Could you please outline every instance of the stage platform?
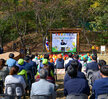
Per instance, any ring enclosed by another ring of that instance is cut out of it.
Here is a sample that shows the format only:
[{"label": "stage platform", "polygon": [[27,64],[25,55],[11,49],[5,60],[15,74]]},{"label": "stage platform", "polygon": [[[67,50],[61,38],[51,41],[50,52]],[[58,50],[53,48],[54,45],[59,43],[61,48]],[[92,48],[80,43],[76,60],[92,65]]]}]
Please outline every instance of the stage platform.
[{"label": "stage platform", "polygon": [[14,58],[16,61],[19,57],[20,59],[20,53],[18,52],[5,52],[7,53],[0,54],[0,60],[1,58],[6,60],[9,59],[9,54],[12,53],[15,55]]}]

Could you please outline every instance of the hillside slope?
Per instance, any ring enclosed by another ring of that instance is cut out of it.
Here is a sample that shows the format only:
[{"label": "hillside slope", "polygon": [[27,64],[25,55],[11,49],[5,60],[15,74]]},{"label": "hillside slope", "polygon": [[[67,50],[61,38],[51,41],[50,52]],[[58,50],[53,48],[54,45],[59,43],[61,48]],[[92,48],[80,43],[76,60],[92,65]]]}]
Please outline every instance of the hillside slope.
[{"label": "hillside slope", "polygon": [[[28,48],[33,52],[42,52],[43,48],[42,42],[43,44],[42,40],[43,42],[42,37],[42,35],[37,33],[32,33],[30,34],[29,34],[24,37],[22,38],[24,38],[24,42],[26,46],[26,48]],[[16,51],[19,51],[21,46],[20,39],[21,38],[18,38],[14,41],[12,41],[4,45],[4,51],[6,52],[13,51],[13,45],[15,42],[16,46]]]}]

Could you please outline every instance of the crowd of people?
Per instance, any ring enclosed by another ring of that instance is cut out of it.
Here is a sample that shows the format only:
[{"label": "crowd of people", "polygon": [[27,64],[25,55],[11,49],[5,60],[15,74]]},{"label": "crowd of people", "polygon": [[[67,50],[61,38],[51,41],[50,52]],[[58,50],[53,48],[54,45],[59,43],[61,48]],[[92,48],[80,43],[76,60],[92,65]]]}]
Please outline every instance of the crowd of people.
[{"label": "crowd of people", "polygon": [[[56,90],[58,86],[57,86],[55,77],[56,73],[56,69],[65,69],[64,84],[64,96],[68,97],[66,98],[69,99],[74,99],[74,96],[77,95],[86,95],[86,97],[90,97],[90,99],[98,99],[98,97],[103,95],[108,94],[108,65],[107,65],[105,60],[99,60],[97,54],[94,54],[90,55],[89,53],[80,55],[72,53],[69,53],[65,55],[61,54],[50,54],[38,55],[37,53],[34,55],[28,55],[23,58],[20,58],[17,60],[14,59],[14,54],[12,53],[9,54],[9,58],[8,60],[0,59],[0,94],[6,94],[11,93],[12,90],[8,90],[8,84],[21,84],[24,90],[23,90],[26,94],[28,89],[30,92],[29,94],[31,99],[35,99],[34,96],[37,97],[38,97],[41,95],[50,96],[50,99],[56,99]],[[20,90],[17,88],[16,94],[21,94],[22,91]],[[14,97],[10,96],[12,98],[10,99],[14,99]],[[5,90],[2,89],[4,88]]]}]

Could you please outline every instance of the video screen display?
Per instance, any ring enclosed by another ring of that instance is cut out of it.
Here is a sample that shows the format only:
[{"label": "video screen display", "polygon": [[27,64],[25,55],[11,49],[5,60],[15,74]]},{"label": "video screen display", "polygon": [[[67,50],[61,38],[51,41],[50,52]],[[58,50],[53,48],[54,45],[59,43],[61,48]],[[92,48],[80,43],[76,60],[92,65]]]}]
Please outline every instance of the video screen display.
[{"label": "video screen display", "polygon": [[77,50],[77,33],[52,33],[52,52],[76,52]]}]

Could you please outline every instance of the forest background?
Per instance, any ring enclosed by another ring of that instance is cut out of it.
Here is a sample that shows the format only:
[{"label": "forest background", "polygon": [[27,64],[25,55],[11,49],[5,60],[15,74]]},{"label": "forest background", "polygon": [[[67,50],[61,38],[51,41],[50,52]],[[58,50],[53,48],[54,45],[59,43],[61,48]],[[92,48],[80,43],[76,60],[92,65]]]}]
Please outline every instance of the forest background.
[{"label": "forest background", "polygon": [[[29,42],[29,46],[32,43],[37,44],[34,42],[32,42],[26,39],[26,35],[33,34],[31,33],[38,35],[33,39],[38,39],[39,43],[41,42],[43,45],[43,51],[44,49],[45,38],[50,36],[49,35],[48,30],[50,29],[54,29],[73,28],[81,28],[82,31],[80,37],[80,44],[87,44],[91,47],[93,45],[98,45],[96,46],[104,45],[108,46],[108,0],[0,0],[0,46],[2,46],[2,47],[9,42],[16,40],[18,37],[20,40],[20,44],[23,48],[26,44],[27,46],[26,42]],[[42,39],[40,40],[40,42],[38,38]]]}]

